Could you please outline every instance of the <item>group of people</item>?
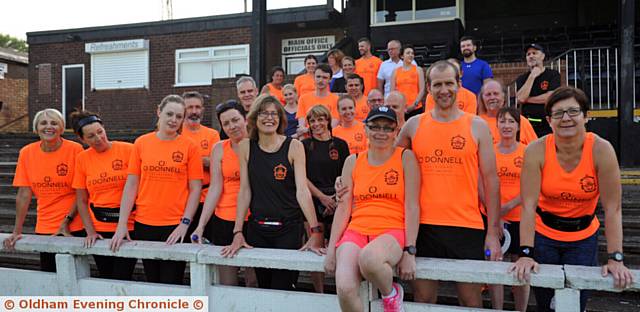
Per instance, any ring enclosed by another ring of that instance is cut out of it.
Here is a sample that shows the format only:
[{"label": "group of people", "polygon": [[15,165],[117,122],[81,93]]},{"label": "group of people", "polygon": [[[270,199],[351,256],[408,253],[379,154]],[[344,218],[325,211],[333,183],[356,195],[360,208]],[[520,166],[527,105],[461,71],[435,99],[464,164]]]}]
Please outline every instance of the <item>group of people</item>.
[{"label": "group of people", "polygon": [[[111,247],[115,252],[129,240],[206,243],[222,246],[222,256],[233,257],[243,248],[301,249],[325,255],[325,273],[335,275],[337,297],[343,311],[363,311],[359,290],[362,279],[370,281],[381,293],[385,311],[402,311],[403,287],[394,280],[394,272],[412,284],[414,301],[436,303],[439,281],[415,279],[417,257],[502,261],[506,257],[515,262],[509,271],[525,282],[541,263],[597,266],[597,236],[600,223],[594,213],[599,197],[605,214],[608,261],[602,275],[611,274],[617,287],[630,286],[634,278],[623,263],[620,174],[614,150],[608,142],[585,129],[588,100],[582,91],[565,86],[541,95],[531,91],[547,70],[536,69],[544,56],[541,46],[531,45],[526,53],[532,67],[518,92],[518,98],[541,104],[543,117],[553,131],[542,136],[519,110],[509,105],[504,87],[475,56],[476,44],[460,41],[464,61],[444,60],[432,64],[425,72],[413,62],[414,49],[395,40],[388,43],[389,60],[383,62],[371,55],[369,40],[359,40],[361,57],[355,61],[338,50],[329,52],[328,64],[319,64],[313,55],[305,59],[306,73],[284,86],[284,69],[274,68],[271,81],[260,91],[251,77],[241,77],[236,84],[239,101],[230,100],[215,106],[222,133],[201,125],[205,99],[197,92],[166,96],[157,107],[157,130],[139,137],[133,144],[110,140],[100,115],[86,111],[75,112],[71,117],[72,128],[87,148],[61,137],[66,121],[56,109],[45,109],[34,116],[33,129],[41,141],[26,145],[20,152],[14,183],[18,189],[15,231],[3,244],[11,249],[19,238],[32,194],[38,199],[36,234],[86,236],[85,245],[90,248],[98,238],[111,238]],[[244,285],[286,290],[295,289],[298,271],[255,268],[219,267],[221,284],[239,285],[239,271],[244,271]],[[143,259],[147,281],[180,284],[184,277],[185,262]],[[101,278],[131,279],[135,259],[95,256]],[[457,282],[458,299],[463,306],[482,307],[481,285]],[[551,311],[553,291],[534,288],[539,311]],[[526,285],[513,288],[517,310],[526,311],[530,289]],[[502,287],[491,286],[494,308],[502,309]],[[55,257],[42,253],[42,270],[55,270]],[[324,292],[324,274],[312,273],[315,291]],[[513,241],[504,256],[500,248],[505,228]],[[473,72],[480,76],[477,90],[464,88]],[[583,294],[580,309],[584,310],[587,296]]]}]

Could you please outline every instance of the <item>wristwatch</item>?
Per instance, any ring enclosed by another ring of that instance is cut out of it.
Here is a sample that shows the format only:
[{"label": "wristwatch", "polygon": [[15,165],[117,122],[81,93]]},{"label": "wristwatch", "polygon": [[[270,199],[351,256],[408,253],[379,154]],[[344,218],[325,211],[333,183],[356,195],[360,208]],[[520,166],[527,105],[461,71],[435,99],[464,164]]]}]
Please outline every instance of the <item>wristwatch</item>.
[{"label": "wristwatch", "polygon": [[535,248],[530,246],[520,246],[520,250],[518,256],[521,257],[526,257],[533,258],[534,256],[534,254]]},{"label": "wristwatch", "polygon": [[318,226],[312,227],[310,228],[310,232],[313,233],[323,233],[323,230],[321,226],[319,224]]},{"label": "wristwatch", "polygon": [[190,225],[191,221],[191,219],[184,217],[180,219],[180,223],[187,225]]},{"label": "wristwatch", "polygon": [[416,255],[417,251],[417,248],[413,245],[409,245],[404,247],[403,251],[408,253],[410,255]]},{"label": "wristwatch", "polygon": [[610,259],[618,262],[622,262],[624,260],[624,256],[622,252],[616,251],[615,252],[608,254],[608,259]]}]

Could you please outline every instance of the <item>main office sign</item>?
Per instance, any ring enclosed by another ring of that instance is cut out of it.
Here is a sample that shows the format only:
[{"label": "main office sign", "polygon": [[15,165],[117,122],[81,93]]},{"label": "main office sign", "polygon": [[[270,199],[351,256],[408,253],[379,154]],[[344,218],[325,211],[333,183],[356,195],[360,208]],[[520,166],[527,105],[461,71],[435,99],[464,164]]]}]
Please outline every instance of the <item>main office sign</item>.
[{"label": "main office sign", "polygon": [[319,36],[315,37],[293,38],[282,40],[282,54],[300,54],[323,51],[327,51],[333,47],[335,43],[335,36]]}]

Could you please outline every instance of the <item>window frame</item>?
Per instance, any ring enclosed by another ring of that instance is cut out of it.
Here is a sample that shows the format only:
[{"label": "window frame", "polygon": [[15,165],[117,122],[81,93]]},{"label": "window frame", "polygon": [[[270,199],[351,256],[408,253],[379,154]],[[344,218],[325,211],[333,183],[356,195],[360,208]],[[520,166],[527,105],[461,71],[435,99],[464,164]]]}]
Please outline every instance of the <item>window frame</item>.
[{"label": "window frame", "polygon": [[[178,49],[175,50],[174,61],[175,68],[174,79],[174,87],[208,86],[212,84],[213,76],[213,68],[211,68],[211,78],[209,81],[183,82],[179,82],[180,64],[202,62],[208,62],[211,66],[214,62],[223,61],[232,61],[242,59],[246,61],[247,75],[250,71],[250,44],[241,44],[239,45],[230,45],[194,48]],[[216,50],[230,50],[237,49],[242,47],[246,53],[242,55],[214,56]],[[208,56],[196,57],[185,59],[180,59],[180,53],[191,52],[201,52],[204,51],[208,52]],[[234,77],[216,78],[221,79],[235,78]]]},{"label": "window frame", "polygon": [[431,22],[448,21],[456,19],[460,19],[464,25],[464,0],[455,0],[456,14],[454,17],[447,17],[426,19],[422,19],[416,20],[416,1],[420,0],[412,0],[412,20],[406,21],[382,22],[376,23],[376,0],[370,0],[370,27],[390,26],[395,25],[401,25],[423,23]]}]

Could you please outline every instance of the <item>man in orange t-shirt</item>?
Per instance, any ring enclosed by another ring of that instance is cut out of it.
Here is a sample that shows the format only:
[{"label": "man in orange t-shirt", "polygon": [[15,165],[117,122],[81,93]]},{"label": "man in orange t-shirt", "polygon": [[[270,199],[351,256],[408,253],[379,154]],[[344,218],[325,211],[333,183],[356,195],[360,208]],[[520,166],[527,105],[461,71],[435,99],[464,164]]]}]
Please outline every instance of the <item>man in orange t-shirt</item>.
[{"label": "man in orange t-shirt", "polygon": [[220,139],[219,133],[215,130],[202,125],[201,122],[204,111],[204,97],[196,90],[191,92],[185,92],[182,96],[185,102],[186,111],[182,131],[182,135],[193,140],[199,148],[202,157],[203,169],[203,179],[200,200],[200,204],[188,231],[189,234],[194,230],[198,223],[199,217],[201,215],[202,207],[208,191],[210,180],[209,166],[211,151],[213,147]]},{"label": "man in orange t-shirt", "polygon": [[337,125],[339,117],[337,110],[337,104],[338,96],[330,92],[329,82],[332,76],[332,71],[328,64],[319,64],[316,68],[314,73],[315,77],[316,90],[301,96],[298,101],[298,109],[295,117],[299,120],[299,128],[307,129],[306,118],[307,113],[314,105],[323,105],[331,112],[332,120],[332,126]]},{"label": "man in orange t-shirt", "polygon": [[358,47],[361,57],[356,60],[356,66],[355,73],[361,76],[364,80],[364,90],[363,94],[368,95],[371,90],[377,88],[377,76],[380,66],[383,62],[377,57],[372,55],[371,50],[371,41],[367,38],[362,38],[358,40]]},{"label": "man in orange t-shirt", "polygon": [[356,74],[347,74],[345,78],[346,78],[346,89],[348,94],[355,100],[354,117],[356,121],[362,122],[365,120],[370,110],[366,99],[363,94],[364,86],[364,82],[363,78]]}]

